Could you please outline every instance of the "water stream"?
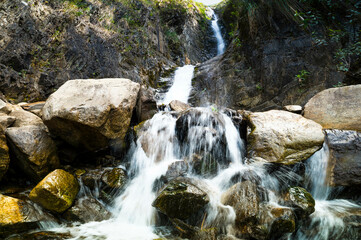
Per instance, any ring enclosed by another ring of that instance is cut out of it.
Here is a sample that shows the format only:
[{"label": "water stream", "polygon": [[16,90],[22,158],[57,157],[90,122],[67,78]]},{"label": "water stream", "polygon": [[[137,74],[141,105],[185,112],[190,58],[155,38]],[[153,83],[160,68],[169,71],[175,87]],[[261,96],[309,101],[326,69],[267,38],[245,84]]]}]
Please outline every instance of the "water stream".
[{"label": "water stream", "polygon": [[[156,239],[165,235],[156,228],[158,215],[152,204],[156,197],[157,191],[154,187],[156,181],[165,175],[170,165],[203,153],[210,153],[218,159],[222,159],[222,162],[213,164],[214,158],[203,156],[207,165],[213,166],[218,163],[214,169],[201,168],[201,174],[196,174],[192,166],[188,169],[187,176],[195,181],[207,191],[210,199],[207,211],[206,226],[216,226],[226,234],[231,234],[233,224],[235,220],[235,213],[232,207],[223,205],[221,201],[221,196],[230,186],[231,179],[238,175],[241,179],[244,174],[251,172],[260,180],[260,185],[269,190],[268,199],[271,204],[278,205],[279,196],[276,194],[283,184],[282,179],[290,180],[299,176],[285,170],[276,177],[268,174],[264,165],[259,163],[245,163],[245,150],[244,141],[240,136],[239,131],[225,112],[212,108],[196,108],[186,117],[187,132],[182,140],[177,137],[176,128],[177,115],[167,111],[157,113],[154,117],[146,122],[142,132],[130,151],[131,163],[127,173],[132,177],[125,190],[116,198],[111,210],[114,216],[109,220],[76,225],[69,227],[59,227],[51,230],[61,232],[69,232],[76,239],[143,240]],[[316,199],[316,210],[311,216],[311,226],[317,229],[315,233],[302,228],[289,239],[311,239],[324,240],[340,236],[345,228],[344,217],[355,209],[360,209],[357,205],[345,200],[328,200],[331,190],[325,182],[328,154],[327,145],[308,160],[306,171],[308,189]],[[176,69],[173,85],[158,104],[167,104],[173,100],[178,100],[187,103],[191,89],[194,66],[187,65]],[[218,54],[223,54],[225,46],[217,22],[215,13],[212,24],[218,42],[217,46]]]}]

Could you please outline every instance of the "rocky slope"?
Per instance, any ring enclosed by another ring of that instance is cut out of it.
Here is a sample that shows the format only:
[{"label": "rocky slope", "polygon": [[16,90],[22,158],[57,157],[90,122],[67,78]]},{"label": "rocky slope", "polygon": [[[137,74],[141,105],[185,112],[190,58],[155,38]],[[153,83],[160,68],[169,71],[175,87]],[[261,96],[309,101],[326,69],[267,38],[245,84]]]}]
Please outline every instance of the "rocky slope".
[{"label": "rocky slope", "polygon": [[286,105],[293,104],[303,105],[315,94],[320,91],[337,85],[354,84],[360,83],[360,44],[359,31],[361,21],[359,15],[361,6],[354,1],[347,2],[341,1],[279,1],[258,1],[228,0],[217,8],[225,27],[224,34],[229,40],[229,47],[224,55],[206,62],[200,65],[194,79],[194,103],[205,104],[209,102],[228,107],[255,110],[265,110],[279,108]]},{"label": "rocky slope", "polygon": [[212,49],[211,31],[204,6],[188,1],[145,1],[123,0],[116,1],[96,0],[85,1],[79,0],[33,1],[7,0],[0,3],[0,87],[2,98],[16,102],[44,99],[66,81],[70,79],[117,77],[125,77],[137,82],[142,82],[152,86],[156,86],[157,80],[164,70],[171,68],[177,64],[202,62],[212,56],[207,49]]}]

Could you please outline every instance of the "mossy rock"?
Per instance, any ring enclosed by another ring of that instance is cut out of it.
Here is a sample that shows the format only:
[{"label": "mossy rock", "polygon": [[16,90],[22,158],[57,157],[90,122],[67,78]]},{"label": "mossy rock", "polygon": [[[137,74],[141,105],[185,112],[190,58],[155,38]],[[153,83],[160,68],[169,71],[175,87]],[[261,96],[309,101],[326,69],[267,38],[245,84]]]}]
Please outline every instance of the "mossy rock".
[{"label": "mossy rock", "polygon": [[79,185],[77,179],[71,174],[61,169],[57,169],[49,174],[30,192],[29,197],[34,202],[38,203],[45,208],[51,211],[59,213],[63,212],[67,209],[72,205],[79,190]]},{"label": "mossy rock", "polygon": [[120,189],[125,185],[127,178],[126,172],[123,169],[119,168],[113,168],[115,169],[107,170],[102,174],[102,175],[101,179],[104,184],[106,184],[107,187],[113,189]]},{"label": "mossy rock", "polygon": [[175,179],[167,185],[164,189],[158,196],[155,200],[152,205],[158,209],[161,212],[166,215],[170,218],[175,218],[185,220],[196,214],[201,210],[208,204],[209,200],[208,194],[191,183],[179,179]]},{"label": "mossy rock", "polygon": [[286,204],[294,208],[295,210],[296,215],[300,218],[305,218],[311,214],[315,211],[315,201],[311,194],[305,189],[301,187],[294,187],[290,188],[285,198],[286,202]]}]

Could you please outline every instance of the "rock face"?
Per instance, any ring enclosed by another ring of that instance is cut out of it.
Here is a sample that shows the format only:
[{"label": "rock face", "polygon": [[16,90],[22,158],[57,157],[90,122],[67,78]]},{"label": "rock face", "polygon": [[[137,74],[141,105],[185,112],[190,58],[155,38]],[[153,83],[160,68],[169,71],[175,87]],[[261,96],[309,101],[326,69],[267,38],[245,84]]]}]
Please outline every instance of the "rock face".
[{"label": "rock face", "polygon": [[361,126],[360,122],[361,116],[361,84],[357,85],[337,88],[333,88],[325,90],[317,94],[306,103],[304,111],[304,116],[317,122],[327,129],[331,129],[352,130],[361,131]]},{"label": "rock face", "polygon": [[304,188],[298,187],[291,187],[285,197],[286,203],[286,204],[295,209],[295,213],[299,218],[304,219],[314,212],[315,210],[315,201],[310,193],[305,190]]},{"label": "rock face", "polygon": [[67,82],[48,98],[43,109],[43,118],[44,122],[48,127],[50,132],[62,138],[63,140],[76,147],[83,147],[91,151],[98,150],[107,147],[110,140],[120,140],[122,141],[128,129],[132,115],[133,109],[136,103],[140,85],[127,79],[102,79],[100,80],[72,80]]},{"label": "rock face", "polygon": [[59,166],[59,159],[58,159],[56,146],[46,130],[46,126],[32,125],[19,127],[12,127],[7,129],[6,133],[11,151],[13,152],[15,157],[14,161],[29,177],[35,181],[39,181],[50,172]]},{"label": "rock face", "polygon": [[[0,34],[0,85],[2,93],[18,102],[37,99],[44,99],[69,79],[74,79],[118,77],[124,77],[156,87],[160,75],[166,69],[189,59],[193,63],[200,62],[211,57],[205,49],[212,38],[210,25],[198,5],[189,5],[183,1],[176,1],[171,9],[168,4],[159,4],[161,1],[136,1],[126,4],[117,1],[104,5],[102,1],[88,2],[81,4],[75,4],[69,1],[45,2],[30,0],[24,3],[20,0],[5,0],[0,2],[2,30]],[[174,20],[177,13],[177,20]]]},{"label": "rock face", "polygon": [[326,130],[326,142],[328,146],[329,150],[328,174],[331,186],[348,186],[361,185],[361,132],[342,130]]},{"label": "rock face", "polygon": [[30,192],[29,197],[31,200],[39,204],[48,210],[60,213],[63,212],[71,206],[79,190],[79,184],[74,176],[61,169],[57,169],[49,174]]},{"label": "rock face", "polygon": [[284,111],[273,110],[261,113],[249,113],[247,117],[252,130],[248,137],[248,144],[247,146],[248,156],[255,159],[259,158],[263,161],[287,164],[291,164],[305,160],[322,147],[324,136],[321,125],[318,124],[299,115]]},{"label": "rock face", "polygon": [[205,207],[206,203],[207,205],[209,201],[208,194],[191,183],[184,181],[175,179],[166,186],[160,193],[153,203],[152,205],[159,211],[166,215],[170,218],[175,218],[185,220],[196,214]]},{"label": "rock face", "polygon": [[34,207],[22,200],[0,194],[0,238],[10,234],[14,234],[14,233],[27,231],[38,227],[38,222],[46,219],[46,214],[42,214],[36,211]]}]

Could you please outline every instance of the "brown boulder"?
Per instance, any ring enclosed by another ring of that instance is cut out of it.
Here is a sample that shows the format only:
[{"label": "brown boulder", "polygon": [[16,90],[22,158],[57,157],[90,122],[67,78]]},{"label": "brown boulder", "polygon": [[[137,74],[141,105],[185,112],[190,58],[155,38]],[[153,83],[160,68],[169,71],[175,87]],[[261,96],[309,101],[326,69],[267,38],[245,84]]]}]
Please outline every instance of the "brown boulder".
[{"label": "brown boulder", "polygon": [[322,131],[322,126],[315,122],[305,118],[300,115],[284,111],[274,110],[263,112],[249,113],[247,117],[251,128],[251,131],[247,138],[247,148],[248,156],[253,159],[262,161],[286,164],[293,164],[307,159],[318,150],[321,148],[324,140],[324,135]]}]

